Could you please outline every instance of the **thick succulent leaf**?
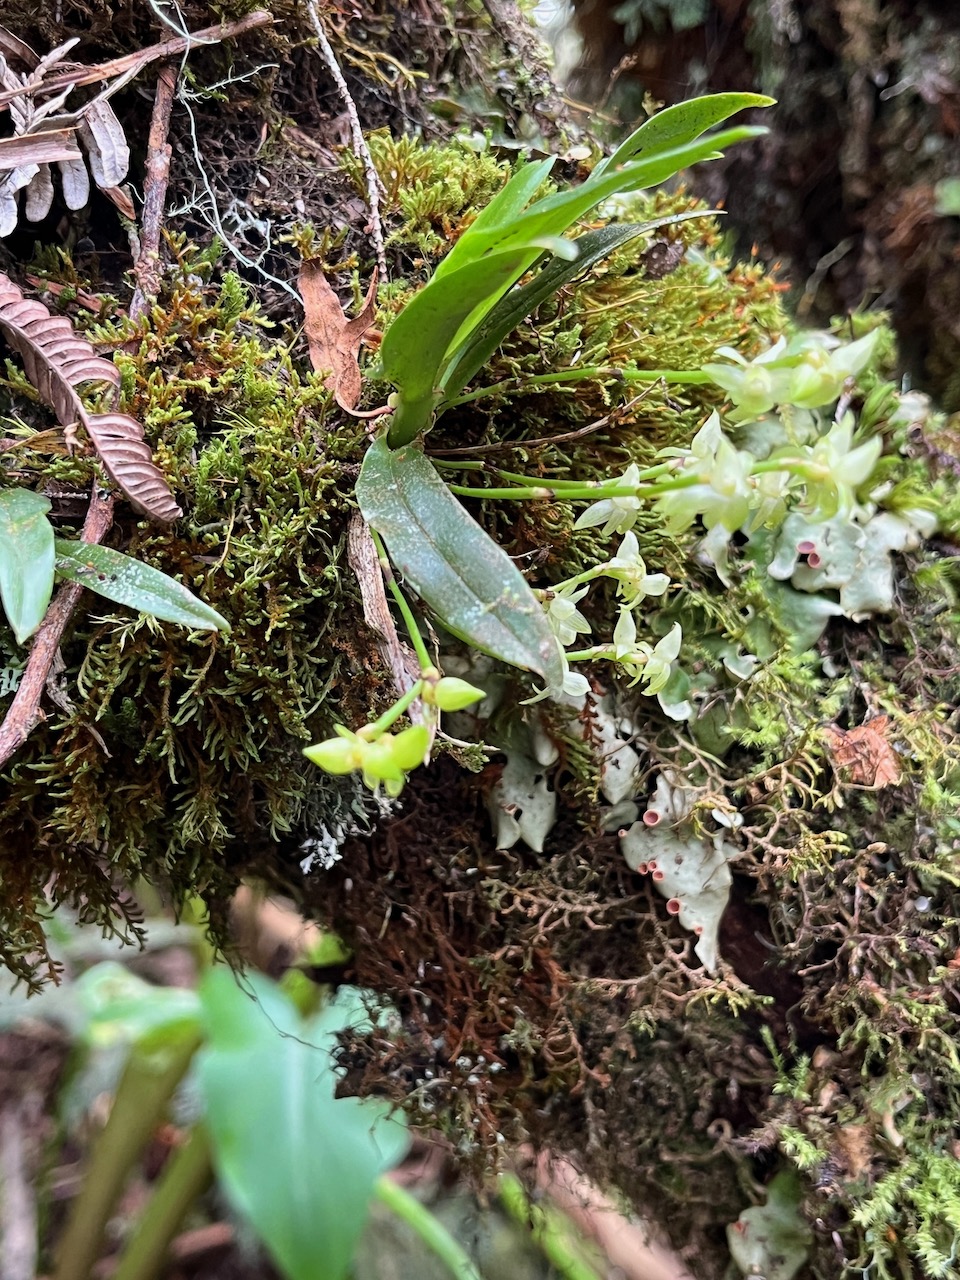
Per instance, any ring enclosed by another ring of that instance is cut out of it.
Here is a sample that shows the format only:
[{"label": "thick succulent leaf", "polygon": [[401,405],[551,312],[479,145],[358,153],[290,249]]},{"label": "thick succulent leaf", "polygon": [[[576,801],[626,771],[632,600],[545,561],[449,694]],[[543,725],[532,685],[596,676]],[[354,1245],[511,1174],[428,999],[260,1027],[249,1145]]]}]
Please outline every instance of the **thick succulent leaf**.
[{"label": "thick succulent leaf", "polygon": [[515,564],[464,509],[420,451],[412,447],[392,450],[382,438],[367,451],[358,481],[357,496],[364,518],[382,537],[406,585],[412,588],[450,631],[475,648],[516,667],[533,671],[557,689],[564,683],[563,657],[541,606]]},{"label": "thick succulent leaf", "polygon": [[158,618],[194,629],[229,630],[229,625],[223,617],[176,580],[149,565],[107,547],[80,542],[56,539],[56,570],[58,575],[78,583],[115,602]]},{"label": "thick succulent leaf", "polygon": [[[556,253],[559,237],[603,200],[620,193],[643,189],[663,182],[688,165],[720,156],[723,148],[766,131],[746,126],[727,130],[641,159],[573,188],[545,197],[508,219],[501,208],[492,219],[479,219],[465,232],[444,265],[404,309],[388,331],[381,350],[381,372],[399,389],[388,439],[394,449],[406,444],[431,425],[438,398],[436,387],[460,349],[509,288],[534,265],[545,247]],[[521,170],[523,199],[533,193],[529,170]],[[503,198],[511,184],[495,199]]]},{"label": "thick succulent leaf", "polygon": [[641,155],[675,148],[695,140],[708,130],[744,109],[768,107],[774,104],[774,99],[754,93],[722,93],[701,97],[676,104],[655,114],[630,135],[611,156],[601,161],[594,170],[590,181],[596,181],[609,170],[615,169]]},{"label": "thick succulent leaf", "polygon": [[509,227],[500,228],[478,236],[478,250],[504,252],[514,247],[516,242],[532,242],[542,238],[561,234],[603,201],[615,195],[645,189],[666,181],[682,169],[703,161],[719,158],[725,148],[744,140],[763,135],[766,131],[759,127],[739,126],[716,133],[707,137],[632,161],[615,171],[607,171],[598,179],[592,178],[580,186],[560,191],[537,202]]},{"label": "thick succulent leaf", "polygon": [[21,644],[31,636],[42,621],[51,597],[54,579],[55,552],[53,531],[46,514],[51,505],[47,499],[29,490],[17,488],[0,489],[0,602],[17,640]]},{"label": "thick succulent leaf", "polygon": [[448,366],[443,375],[441,385],[447,401],[457,395],[486,364],[504,339],[543,302],[564,286],[637,236],[682,221],[706,216],[709,211],[701,210],[667,216],[640,224],[614,224],[585,233],[573,242],[579,253],[573,260],[552,259],[531,281],[510,290],[486,316]]},{"label": "thick succulent leaf", "polygon": [[370,1024],[357,991],[344,987],[315,1020],[302,1024],[290,1002],[265,978],[251,972],[240,986],[232,973],[222,967],[209,971],[200,992],[207,1030],[207,1043],[197,1056],[197,1079],[220,1185],[233,1207],[251,1224],[287,1280],[339,1280],[347,1274],[378,1176],[401,1159],[410,1141],[402,1125],[388,1115],[388,1104],[352,1097],[336,1099],[337,1076],[333,1055],[338,1031]]},{"label": "thick succulent leaf", "polygon": [[181,512],[165,479],[153,461],[152,452],[143,439],[143,426],[133,418],[120,412],[90,413],[83,404],[75,388],[87,381],[104,381],[118,389],[121,376],[113,363],[97,355],[89,342],[75,331],[69,319],[52,315],[41,302],[25,298],[19,288],[0,272],[0,328],[22,359],[27,376],[64,425],[80,422],[97,449],[107,471],[138,511],[160,521],[174,521]]}]

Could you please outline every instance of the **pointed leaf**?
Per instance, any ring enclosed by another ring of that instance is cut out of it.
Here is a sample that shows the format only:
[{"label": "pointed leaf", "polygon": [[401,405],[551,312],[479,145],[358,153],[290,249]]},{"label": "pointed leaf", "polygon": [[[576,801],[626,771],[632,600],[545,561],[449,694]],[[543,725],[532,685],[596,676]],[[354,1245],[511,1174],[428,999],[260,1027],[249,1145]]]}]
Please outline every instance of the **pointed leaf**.
[{"label": "pointed leaf", "polygon": [[552,170],[555,160],[552,157],[520,166],[502,189],[481,211],[447,256],[438,265],[432,278],[438,278],[467,264],[475,258],[474,249],[481,233],[512,225],[528,204]]},{"label": "pointed leaf", "polygon": [[573,260],[553,259],[529,283],[511,289],[487,315],[447,367],[441,381],[445,400],[453,399],[490,359],[502,341],[545,300],[600,261],[639,235],[682,221],[706,216],[715,211],[698,210],[667,216],[640,224],[614,224],[585,233],[572,242],[579,252]]},{"label": "pointed leaf", "polygon": [[550,686],[561,687],[564,676],[562,655],[543,609],[515,564],[463,508],[422,453],[413,447],[391,450],[382,438],[368,449],[357,485],[357,499],[366,521],[383,537],[391,558],[406,582],[434,612],[446,628],[472,646],[511,665],[538,673]]},{"label": "pointed leaf", "polygon": [[253,1227],[288,1280],[341,1280],[348,1271],[378,1176],[401,1158],[409,1142],[404,1127],[388,1116],[386,1104],[354,1098],[334,1098],[337,1079],[332,1053],[337,1032],[370,1021],[351,988],[340,991],[313,1022],[301,1023],[292,1005],[268,979],[250,972],[242,990],[231,972],[222,967],[209,972],[200,991],[209,1039],[197,1058],[197,1077],[220,1184],[232,1205]]},{"label": "pointed leaf", "polygon": [[78,583],[115,602],[158,618],[198,630],[230,630],[229,624],[220,614],[199,599],[178,581],[149,565],[104,546],[56,539],[56,571],[59,576]]},{"label": "pointed leaf", "polygon": [[407,443],[431,424],[439,376],[448,348],[464,323],[480,306],[492,307],[503,293],[542,251],[522,244],[507,253],[497,253],[467,265],[439,280],[433,279],[410,301],[387,331],[381,347],[380,364],[384,376],[400,389],[388,436],[394,448]]},{"label": "pointed leaf", "polygon": [[672,149],[695,140],[708,130],[741,110],[774,105],[775,100],[767,96],[751,93],[722,93],[701,97],[676,104],[655,114],[631,134],[611,156],[601,161],[595,168],[590,180],[594,182],[609,170],[615,169],[642,154]]},{"label": "pointed leaf", "polygon": [[53,530],[46,515],[51,505],[45,497],[25,489],[9,488],[0,490],[0,600],[18,643],[24,643],[36,630],[43,618],[52,594],[55,558]]}]

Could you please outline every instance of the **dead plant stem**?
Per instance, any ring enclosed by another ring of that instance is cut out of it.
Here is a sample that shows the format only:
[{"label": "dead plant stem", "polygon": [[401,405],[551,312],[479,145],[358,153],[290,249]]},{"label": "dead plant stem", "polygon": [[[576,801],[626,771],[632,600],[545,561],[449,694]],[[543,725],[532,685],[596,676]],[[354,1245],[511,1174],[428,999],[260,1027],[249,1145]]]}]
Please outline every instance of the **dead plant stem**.
[{"label": "dead plant stem", "polygon": [[133,53],[90,67],[77,67],[46,79],[36,79],[16,89],[0,92],[0,110],[8,107],[10,102],[19,97],[38,94],[51,95],[70,87],[84,85],[112,78],[133,70],[138,72],[152,61],[172,58],[183,54],[197,45],[217,43],[274,22],[273,14],[258,10],[239,19],[198,30],[185,37],[174,37]]},{"label": "dead plant stem", "polygon": [[137,319],[157,296],[160,282],[159,248],[172,150],[168,137],[173,102],[176,89],[177,73],[171,65],[160,68],[149,133],[139,256],[135,268],[136,286],[130,308],[130,319]]}]

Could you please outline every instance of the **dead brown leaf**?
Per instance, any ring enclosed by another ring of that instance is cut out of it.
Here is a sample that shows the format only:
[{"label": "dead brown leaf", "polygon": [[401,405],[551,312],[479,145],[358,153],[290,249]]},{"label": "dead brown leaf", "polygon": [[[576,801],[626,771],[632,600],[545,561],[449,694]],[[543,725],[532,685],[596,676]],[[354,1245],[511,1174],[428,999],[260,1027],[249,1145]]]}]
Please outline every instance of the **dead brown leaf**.
[{"label": "dead brown leaf", "polygon": [[878,715],[849,731],[844,730],[834,725],[827,726],[824,732],[834,764],[839,768],[849,769],[851,782],[869,787],[878,788],[898,784],[902,776],[901,761],[889,740],[890,720],[887,715]]},{"label": "dead brown leaf", "polygon": [[360,314],[350,321],[346,318],[338,298],[327,281],[319,262],[307,260],[301,266],[299,283],[305,314],[305,326],[312,365],[315,371],[328,371],[325,386],[333,390],[338,404],[349,410],[354,409],[360,397],[362,382],[358,359],[359,350],[364,334],[372,327],[377,277],[375,271]]}]

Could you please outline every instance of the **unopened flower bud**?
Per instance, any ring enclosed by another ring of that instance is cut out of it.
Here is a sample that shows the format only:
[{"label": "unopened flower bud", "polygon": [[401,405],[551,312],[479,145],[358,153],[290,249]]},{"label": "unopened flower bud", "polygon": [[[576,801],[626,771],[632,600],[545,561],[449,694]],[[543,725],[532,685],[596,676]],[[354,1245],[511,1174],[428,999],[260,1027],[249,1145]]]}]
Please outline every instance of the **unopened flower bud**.
[{"label": "unopened flower bud", "polygon": [[459,678],[453,677],[442,677],[430,690],[431,697],[427,697],[427,688],[424,692],[424,701],[432,701],[442,712],[453,712],[461,710],[482,700],[486,695],[484,691]]}]

